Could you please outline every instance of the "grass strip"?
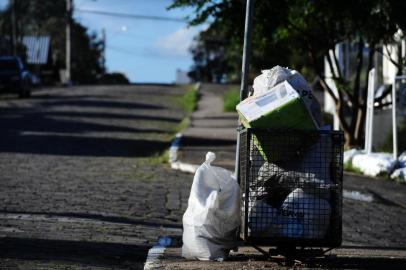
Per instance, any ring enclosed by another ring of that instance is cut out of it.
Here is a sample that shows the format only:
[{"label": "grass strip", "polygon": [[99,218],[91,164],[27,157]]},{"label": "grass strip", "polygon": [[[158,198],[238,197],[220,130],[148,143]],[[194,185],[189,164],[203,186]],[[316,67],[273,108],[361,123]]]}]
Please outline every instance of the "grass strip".
[{"label": "grass strip", "polygon": [[234,88],[230,88],[224,95],[223,97],[223,101],[224,105],[223,110],[226,112],[234,112],[236,111],[236,107],[240,101],[240,93],[238,89]]}]

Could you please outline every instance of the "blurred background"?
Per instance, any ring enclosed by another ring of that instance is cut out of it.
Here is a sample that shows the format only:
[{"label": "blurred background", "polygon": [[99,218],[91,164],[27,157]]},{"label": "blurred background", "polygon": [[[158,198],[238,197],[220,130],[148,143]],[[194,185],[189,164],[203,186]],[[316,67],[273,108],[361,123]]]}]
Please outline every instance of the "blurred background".
[{"label": "blurred background", "polygon": [[[132,82],[154,82],[171,83],[175,81],[177,70],[186,71],[192,64],[192,59],[188,50],[192,43],[194,37],[204,26],[189,28],[185,17],[191,12],[191,8],[167,10],[171,0],[140,1],[76,0],[71,2],[71,56],[72,82],[82,84],[98,83],[110,78],[112,74],[118,79],[127,79]],[[66,66],[66,48],[67,4],[66,0],[48,1],[38,1],[0,0],[1,14],[0,22],[1,44],[1,55],[13,54],[13,43],[18,55],[25,60],[31,72],[41,78],[42,83],[47,84],[65,80],[62,73]],[[29,59],[34,55],[38,59]]]},{"label": "blurred background", "polygon": [[[162,0],[142,1],[72,0],[40,1],[0,0],[0,55],[18,55],[30,71],[32,84],[106,84],[151,82],[184,84],[194,81],[217,83],[239,83],[240,77],[245,9],[245,1],[224,1]],[[391,85],[395,77],[404,74],[406,49],[404,32],[406,20],[402,12],[406,9],[404,1],[381,0],[367,1],[296,1],[258,1],[255,5],[253,20],[252,53],[250,79],[258,75],[261,70],[277,65],[286,66],[300,71],[309,82],[323,107],[325,122],[345,131],[347,147],[361,146],[364,142],[368,73],[372,68],[376,68],[376,83],[375,104],[377,125],[389,130],[391,101]],[[389,149],[388,133],[375,134],[375,148]]]}]

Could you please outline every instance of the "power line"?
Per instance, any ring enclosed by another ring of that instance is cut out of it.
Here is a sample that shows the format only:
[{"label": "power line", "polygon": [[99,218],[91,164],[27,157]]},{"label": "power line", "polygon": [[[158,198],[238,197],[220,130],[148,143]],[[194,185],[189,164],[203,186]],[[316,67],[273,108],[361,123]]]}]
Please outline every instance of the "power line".
[{"label": "power line", "polygon": [[80,9],[78,8],[74,10],[77,12],[86,13],[101,15],[108,16],[117,17],[124,18],[122,17],[133,19],[144,20],[165,21],[180,22],[184,23],[188,21],[186,19],[169,17],[160,16],[156,16],[142,15],[136,14],[120,13],[116,12],[100,11],[96,10]]}]

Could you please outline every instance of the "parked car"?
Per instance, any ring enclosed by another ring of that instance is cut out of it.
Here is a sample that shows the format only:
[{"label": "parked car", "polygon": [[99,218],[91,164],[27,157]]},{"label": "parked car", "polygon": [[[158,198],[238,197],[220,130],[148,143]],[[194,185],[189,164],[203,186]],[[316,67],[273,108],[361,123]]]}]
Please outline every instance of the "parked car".
[{"label": "parked car", "polygon": [[12,56],[0,56],[0,92],[13,92],[18,94],[20,98],[29,97],[31,93],[31,76],[29,72],[25,68],[20,58]]}]

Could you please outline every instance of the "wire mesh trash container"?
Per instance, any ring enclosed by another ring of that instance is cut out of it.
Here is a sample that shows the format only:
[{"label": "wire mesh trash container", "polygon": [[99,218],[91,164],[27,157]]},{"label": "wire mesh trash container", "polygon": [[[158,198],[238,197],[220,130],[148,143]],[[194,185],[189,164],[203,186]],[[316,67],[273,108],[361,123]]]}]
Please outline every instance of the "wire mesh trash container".
[{"label": "wire mesh trash container", "polygon": [[243,129],[239,131],[240,141],[240,173],[239,182],[243,193],[242,200],[242,219],[240,231],[241,238],[251,244],[262,244],[274,246],[281,246],[285,245],[307,247],[336,247],[341,244],[342,228],[342,186],[343,164],[343,134],[339,131],[311,131],[256,129]]}]

